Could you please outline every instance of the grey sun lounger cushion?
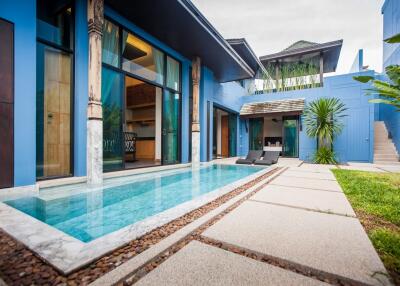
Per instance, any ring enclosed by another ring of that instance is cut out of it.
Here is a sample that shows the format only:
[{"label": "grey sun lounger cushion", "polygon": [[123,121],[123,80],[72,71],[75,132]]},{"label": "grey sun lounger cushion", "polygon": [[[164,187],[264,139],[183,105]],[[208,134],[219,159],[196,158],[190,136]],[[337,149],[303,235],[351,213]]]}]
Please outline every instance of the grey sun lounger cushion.
[{"label": "grey sun lounger cushion", "polygon": [[260,160],[256,160],[254,163],[254,164],[259,165],[267,165],[276,164],[278,160],[280,151],[266,151],[262,159]]},{"label": "grey sun lounger cushion", "polygon": [[246,158],[244,159],[239,159],[235,162],[238,164],[253,164],[255,160],[258,160],[262,155],[263,151],[257,150],[250,150]]}]

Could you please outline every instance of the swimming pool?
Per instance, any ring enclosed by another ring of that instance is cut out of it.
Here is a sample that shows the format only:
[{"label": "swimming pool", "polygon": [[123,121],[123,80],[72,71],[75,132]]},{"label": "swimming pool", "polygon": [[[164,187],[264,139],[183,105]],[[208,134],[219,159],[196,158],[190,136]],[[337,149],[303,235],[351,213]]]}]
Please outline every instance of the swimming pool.
[{"label": "swimming pool", "polygon": [[172,172],[161,172],[139,176],[133,176],[130,180],[126,178],[114,179],[112,184],[93,190],[80,186],[79,193],[66,191],[63,196],[53,198],[29,197],[4,202],[5,203],[83,242],[88,242],[172,208],[178,205],[211,192],[260,171],[264,169],[263,167],[238,166],[233,165],[215,165],[202,167],[196,170],[190,168]]}]

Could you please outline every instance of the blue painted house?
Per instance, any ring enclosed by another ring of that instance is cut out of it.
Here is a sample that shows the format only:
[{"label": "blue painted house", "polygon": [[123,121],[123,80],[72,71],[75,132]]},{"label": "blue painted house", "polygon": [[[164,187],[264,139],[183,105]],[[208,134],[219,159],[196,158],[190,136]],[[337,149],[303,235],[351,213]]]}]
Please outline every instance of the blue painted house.
[{"label": "blue painted house", "polygon": [[[317,142],[306,136],[302,125],[301,114],[305,104],[319,97],[338,97],[349,107],[344,132],[335,140],[334,147],[341,162],[355,161],[372,163],[374,151],[374,119],[385,120],[398,149],[400,145],[399,115],[382,106],[378,109],[368,102],[363,86],[351,79],[354,75],[375,73],[359,69],[356,73],[324,78],[323,73],[334,71],[339,57],[341,42],[312,45],[311,49],[319,58],[316,82],[308,82],[310,88],[298,90],[280,90],[264,93],[264,88],[254,88],[266,72],[265,62],[255,54],[244,39],[225,40],[189,0],[161,1],[83,0],[0,1],[0,132],[3,144],[0,149],[0,188],[32,186],[38,181],[58,178],[91,176],[92,172],[108,172],[200,161],[209,161],[215,158],[241,156],[256,144],[262,144],[256,148],[280,148],[284,156],[311,160]],[[385,20],[385,37],[393,33],[399,18],[393,15],[397,1],[388,0],[383,9]],[[280,112],[247,113],[248,107],[259,104],[274,105]],[[385,65],[399,60],[399,48],[385,46]]]},{"label": "blue painted house", "polygon": [[[382,8],[383,20],[383,35],[384,39],[390,38],[390,37],[400,33],[400,2],[395,0],[386,0]],[[387,129],[398,151],[400,150],[400,113],[395,111],[393,107],[386,105],[381,104],[379,108],[379,120],[384,122]],[[383,42],[383,68],[384,68],[390,65],[400,65],[400,44],[390,44]]]}]

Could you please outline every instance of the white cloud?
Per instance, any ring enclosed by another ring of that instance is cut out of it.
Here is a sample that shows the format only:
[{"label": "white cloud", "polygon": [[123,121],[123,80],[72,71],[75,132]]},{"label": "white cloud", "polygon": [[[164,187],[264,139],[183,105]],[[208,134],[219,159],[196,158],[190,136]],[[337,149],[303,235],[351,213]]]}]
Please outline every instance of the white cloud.
[{"label": "white cloud", "polygon": [[371,69],[382,71],[382,19],[381,10],[384,0],[191,0],[225,38],[236,38],[245,37],[259,57],[260,56],[280,51],[298,40],[306,40],[314,42],[326,42],[340,39],[344,41],[337,71],[338,74],[347,73],[359,49],[364,48],[364,64],[369,65]]}]

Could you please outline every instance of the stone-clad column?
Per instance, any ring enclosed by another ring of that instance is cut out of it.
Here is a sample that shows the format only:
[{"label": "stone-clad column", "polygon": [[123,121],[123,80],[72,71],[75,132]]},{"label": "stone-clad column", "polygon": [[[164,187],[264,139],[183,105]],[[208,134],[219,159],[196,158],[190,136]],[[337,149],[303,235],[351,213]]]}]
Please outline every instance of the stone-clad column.
[{"label": "stone-clad column", "polygon": [[104,4],[103,0],[88,0],[88,21],[89,43],[88,83],[89,91],[88,89],[89,98],[87,114],[88,118],[87,123],[87,181],[88,185],[98,185],[102,183],[103,177],[103,128],[102,115],[101,92],[102,36],[102,30],[104,18]]},{"label": "stone-clad column", "polygon": [[200,161],[200,120],[199,111],[200,91],[199,86],[200,82],[201,70],[201,61],[199,57],[193,58],[192,64],[193,98],[193,109],[192,132],[192,151],[191,149],[192,155],[192,166],[198,165]]},{"label": "stone-clad column", "polygon": [[320,56],[320,65],[319,63],[320,69],[319,75],[320,77],[320,85],[323,86],[323,76],[324,70],[323,72],[324,64],[323,54],[321,51]]}]

